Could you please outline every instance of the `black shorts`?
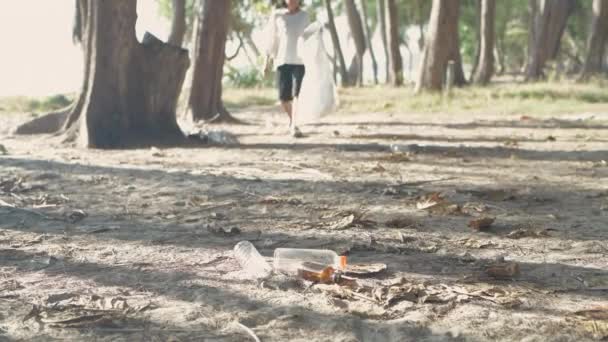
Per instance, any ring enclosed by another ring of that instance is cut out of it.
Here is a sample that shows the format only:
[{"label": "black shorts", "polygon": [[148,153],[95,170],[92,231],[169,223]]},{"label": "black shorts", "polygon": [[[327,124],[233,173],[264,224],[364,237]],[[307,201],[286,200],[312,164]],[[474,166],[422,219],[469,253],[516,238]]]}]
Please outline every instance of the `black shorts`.
[{"label": "black shorts", "polygon": [[[277,79],[279,94],[279,99],[284,102],[288,102],[293,100],[293,98],[299,95],[302,83],[305,73],[305,69],[304,65],[287,64],[283,64],[277,68]],[[295,90],[294,87],[294,82],[295,84]]]}]

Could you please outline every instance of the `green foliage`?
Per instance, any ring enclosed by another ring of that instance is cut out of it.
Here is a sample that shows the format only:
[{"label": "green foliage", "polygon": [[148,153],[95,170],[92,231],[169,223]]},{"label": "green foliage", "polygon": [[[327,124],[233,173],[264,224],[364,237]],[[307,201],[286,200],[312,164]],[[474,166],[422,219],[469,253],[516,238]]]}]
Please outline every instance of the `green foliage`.
[{"label": "green foliage", "polygon": [[257,68],[253,67],[236,68],[226,64],[224,72],[224,84],[230,87],[239,88],[251,88],[267,86],[266,87],[272,86],[272,79],[269,77],[265,78],[261,71]]},{"label": "green foliage", "polygon": [[[439,94],[427,93],[415,96],[412,89],[385,87],[371,87],[339,89],[340,107],[335,115],[358,113],[392,112],[397,117],[406,118],[409,113],[431,113],[470,114],[548,116],[578,112],[596,112],[605,110],[605,104],[608,100],[608,95],[605,91],[606,81],[595,81],[585,84],[563,81],[559,83],[540,83],[526,84],[503,79],[503,82],[484,87],[473,86],[454,89],[454,95],[449,101]],[[252,106],[276,105],[276,90],[268,88],[242,90],[238,89],[226,89],[225,98],[232,108],[246,108]]]},{"label": "green foliage", "polygon": [[55,95],[53,96],[38,98],[23,97],[21,96],[0,98],[0,112],[25,113],[39,113],[52,111],[64,108],[72,103],[72,99],[64,95]]}]

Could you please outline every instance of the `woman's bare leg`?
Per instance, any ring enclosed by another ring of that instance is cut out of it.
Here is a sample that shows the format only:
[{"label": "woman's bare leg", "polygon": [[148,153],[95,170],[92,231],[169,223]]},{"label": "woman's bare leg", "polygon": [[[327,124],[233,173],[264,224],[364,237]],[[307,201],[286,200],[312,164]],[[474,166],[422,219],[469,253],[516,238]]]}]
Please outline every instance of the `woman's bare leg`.
[{"label": "woman's bare leg", "polygon": [[293,123],[293,102],[291,101],[283,101],[282,100],[281,105],[286,114],[288,115],[289,119],[289,127],[291,127]]}]

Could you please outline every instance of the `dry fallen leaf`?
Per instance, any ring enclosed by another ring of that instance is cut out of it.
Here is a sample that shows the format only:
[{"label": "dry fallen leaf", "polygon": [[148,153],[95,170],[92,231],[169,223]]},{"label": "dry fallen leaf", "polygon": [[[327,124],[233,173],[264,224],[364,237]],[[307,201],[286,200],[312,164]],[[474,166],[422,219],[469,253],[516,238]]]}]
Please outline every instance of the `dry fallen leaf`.
[{"label": "dry fallen leaf", "polygon": [[436,192],[437,193],[432,193],[422,197],[418,203],[417,201],[417,206],[416,204],[418,210],[424,210],[429,209],[445,201],[441,194]]},{"label": "dry fallen leaf", "polygon": [[326,227],[333,230],[342,230],[352,228],[368,228],[373,227],[377,223],[371,220],[365,219],[366,211],[346,211],[342,212],[338,212],[326,217],[332,218],[335,220],[328,222],[330,223],[325,224]]},{"label": "dry fallen leaf", "polygon": [[475,219],[469,222],[468,226],[478,231],[484,231],[490,228],[493,223],[495,222],[495,218],[489,217],[485,217],[481,218]]}]

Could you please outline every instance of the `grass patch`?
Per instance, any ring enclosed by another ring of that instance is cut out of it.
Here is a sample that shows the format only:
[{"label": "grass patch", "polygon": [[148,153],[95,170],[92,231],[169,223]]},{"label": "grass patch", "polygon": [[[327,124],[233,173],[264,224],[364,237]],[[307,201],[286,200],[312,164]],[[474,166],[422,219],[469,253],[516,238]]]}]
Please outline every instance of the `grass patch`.
[{"label": "grass patch", "polygon": [[277,92],[271,88],[229,88],[224,90],[224,104],[228,110],[245,110],[249,107],[266,107],[275,105],[277,101]]},{"label": "grass patch", "polygon": [[[486,87],[471,86],[463,88],[456,88],[449,99],[439,94],[428,93],[415,95],[411,87],[394,88],[383,86],[339,89],[340,105],[337,114],[390,112],[399,114],[418,113],[483,114],[506,115],[513,114],[546,116],[573,113],[608,111],[608,93],[604,89],[608,85],[608,81],[596,79],[587,83],[579,83],[564,81],[557,83],[495,83]],[[277,92],[272,88],[252,88],[248,89],[226,88],[224,92],[224,103],[229,110],[234,111],[276,106]],[[60,109],[70,104],[74,95],[57,95],[44,98],[14,97],[0,98],[0,112],[17,113],[41,113]],[[185,106],[186,98],[182,96],[180,107]]]},{"label": "grass patch", "polygon": [[55,95],[41,98],[36,98],[20,96],[6,97],[0,98],[0,113],[40,113],[54,111],[66,107],[72,103],[72,95]]}]

